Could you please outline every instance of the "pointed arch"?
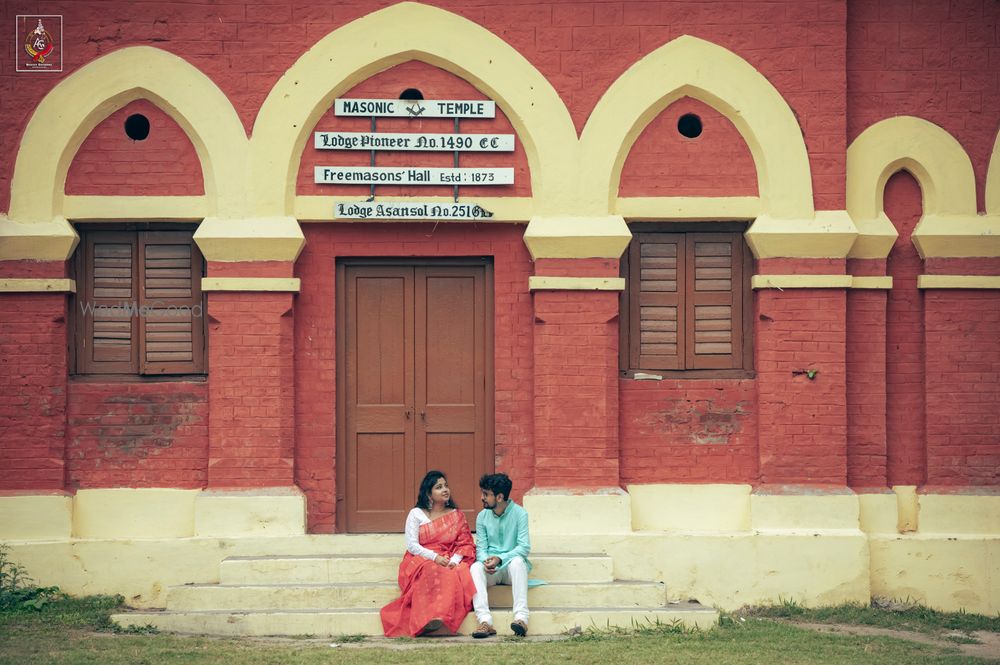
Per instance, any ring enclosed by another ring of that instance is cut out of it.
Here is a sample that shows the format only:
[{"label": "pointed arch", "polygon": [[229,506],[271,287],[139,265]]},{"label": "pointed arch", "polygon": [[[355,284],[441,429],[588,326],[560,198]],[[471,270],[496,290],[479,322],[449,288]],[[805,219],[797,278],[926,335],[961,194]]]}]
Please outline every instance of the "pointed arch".
[{"label": "pointed arch", "polygon": [[263,215],[293,215],[296,177],[303,148],[321,114],[329,111],[335,98],[372,75],[408,60],[419,60],[457,75],[494,100],[507,116],[525,147],[531,173],[532,193],[536,210],[556,210],[573,202],[572,178],[565,165],[571,164],[577,138],[569,112],[550,83],[523,56],[496,35],[469,20],[438,8],[406,1],[365,16],[330,33],[299,58],[271,90],[258,115],[250,143],[256,211]]},{"label": "pointed arch", "polygon": [[657,49],[632,66],[616,80],[597,104],[581,135],[580,163],[588,169],[581,174],[580,196],[586,196],[590,207],[609,209],[617,196],[622,166],[634,142],[649,123],[664,109],[679,98],[687,96],[708,104],[726,116],[737,128],[750,150],[757,169],[761,213],[774,218],[813,220],[814,212],[809,160],[801,130],[791,109],[771,83],[745,60],[725,48],[685,34]]},{"label": "pointed arch", "polygon": [[998,132],[992,152],[987,174],[985,186],[985,208],[988,215],[993,216],[1000,216],[1000,132]]},{"label": "pointed arch", "polygon": [[922,192],[923,214],[911,238],[922,257],[1000,257],[1000,235],[996,216],[980,216],[977,212],[975,175],[970,158],[959,142],[947,130],[919,117],[901,116],[880,121],[863,131],[848,148],[847,210],[860,227],[892,226],[883,211],[884,188],[889,178],[899,170],[906,170],[916,178]]},{"label": "pointed arch", "polygon": [[847,210],[855,220],[875,219],[883,213],[883,198],[885,186],[889,178],[899,170],[907,170],[915,177],[922,191],[924,215],[976,215],[975,177],[971,161],[960,143],[941,127],[921,118],[910,116],[899,116],[880,121],[869,127],[852,142],[847,152]]},{"label": "pointed arch", "polygon": [[180,57],[152,47],[138,46],[119,50],[90,62],[59,83],[42,100],[27,125],[16,158],[12,183],[10,218],[23,222],[48,222],[62,213],[65,178],[77,150],[96,125],[117,109],[137,99],[148,99],[176,121],[192,141],[201,163],[209,209],[218,216],[237,217],[242,215],[246,202],[246,175],[247,137],[237,114],[226,96],[208,77]]}]

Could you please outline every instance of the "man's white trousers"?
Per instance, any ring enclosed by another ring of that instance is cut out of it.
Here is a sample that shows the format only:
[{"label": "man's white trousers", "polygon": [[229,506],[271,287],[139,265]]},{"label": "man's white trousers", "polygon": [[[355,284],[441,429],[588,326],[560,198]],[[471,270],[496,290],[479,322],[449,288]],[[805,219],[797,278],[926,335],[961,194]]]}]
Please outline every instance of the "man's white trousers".
[{"label": "man's white trousers", "polygon": [[529,613],[527,604],[528,572],[527,566],[523,558],[516,557],[511,559],[507,566],[493,574],[487,574],[482,563],[478,561],[472,564],[470,571],[476,588],[476,593],[473,599],[473,605],[475,613],[479,622],[493,623],[488,600],[487,588],[498,584],[511,586],[513,599],[513,614],[514,620],[521,620],[528,623]]}]

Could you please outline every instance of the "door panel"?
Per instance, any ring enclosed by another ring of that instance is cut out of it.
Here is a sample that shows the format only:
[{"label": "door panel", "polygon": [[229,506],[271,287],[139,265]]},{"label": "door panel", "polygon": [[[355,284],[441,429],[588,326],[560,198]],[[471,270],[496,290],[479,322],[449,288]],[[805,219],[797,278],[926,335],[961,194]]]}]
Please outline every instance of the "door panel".
[{"label": "door panel", "polygon": [[482,412],[485,390],[483,355],[484,345],[483,271],[468,268],[440,266],[418,269],[416,305],[416,342],[417,382],[415,394],[419,417],[416,432],[416,448],[418,463],[423,472],[435,468],[446,472],[456,501],[473,525],[477,511],[478,479],[475,471],[483,466],[482,451],[485,433]]},{"label": "door panel", "polygon": [[342,299],[340,329],[343,376],[338,404],[342,418],[338,456],[344,503],[338,511],[348,532],[401,532],[405,516],[413,504],[421,479],[429,468],[446,472],[456,500],[473,523],[478,505],[478,476],[492,470],[492,391],[488,389],[491,337],[487,328],[489,308],[486,266],[460,265],[343,265],[338,295]]},{"label": "door panel", "polygon": [[348,425],[346,458],[348,470],[347,499],[352,509],[348,518],[348,528],[369,531],[399,530],[398,513],[415,494],[412,457],[405,452],[413,436],[412,385],[412,335],[407,332],[412,326],[412,269],[387,266],[362,270],[350,267],[346,270],[347,338],[349,351],[346,358],[346,378],[347,396],[345,414]]}]

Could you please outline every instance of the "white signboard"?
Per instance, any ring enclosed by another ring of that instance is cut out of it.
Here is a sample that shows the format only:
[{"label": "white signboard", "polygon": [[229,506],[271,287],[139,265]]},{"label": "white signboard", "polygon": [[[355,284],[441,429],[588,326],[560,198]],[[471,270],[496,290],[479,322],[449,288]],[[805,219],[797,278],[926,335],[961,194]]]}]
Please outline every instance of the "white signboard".
[{"label": "white signboard", "polygon": [[364,202],[336,202],[334,210],[334,219],[445,219],[468,220],[487,219],[494,214],[473,203],[429,202]]},{"label": "white signboard", "polygon": [[345,132],[315,132],[314,145],[315,149],[350,150],[441,151],[481,152],[512,152],[514,148],[514,134],[471,134],[389,133]]},{"label": "white signboard", "polygon": [[495,102],[486,100],[410,100],[388,99],[341,99],[335,99],[334,114],[338,116],[366,116],[422,118],[495,118]]},{"label": "white signboard", "polygon": [[360,167],[338,166],[316,166],[314,172],[314,182],[319,184],[408,185],[505,185],[514,183],[514,168],[440,168],[414,167]]}]

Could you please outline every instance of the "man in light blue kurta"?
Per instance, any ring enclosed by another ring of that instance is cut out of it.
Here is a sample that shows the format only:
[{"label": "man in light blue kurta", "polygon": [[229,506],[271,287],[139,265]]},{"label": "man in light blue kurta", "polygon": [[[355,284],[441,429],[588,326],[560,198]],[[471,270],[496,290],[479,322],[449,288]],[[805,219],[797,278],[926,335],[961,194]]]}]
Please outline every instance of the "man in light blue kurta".
[{"label": "man in light blue kurta", "polygon": [[473,633],[474,638],[484,638],[496,634],[489,606],[487,587],[497,584],[507,584],[512,587],[513,605],[513,621],[510,628],[517,635],[526,636],[528,618],[527,597],[530,543],[528,528],[528,514],[523,508],[509,499],[512,484],[506,474],[485,474],[480,480],[483,508],[477,517],[477,560],[471,567],[471,574],[477,591],[473,599],[473,604],[479,625]]}]

